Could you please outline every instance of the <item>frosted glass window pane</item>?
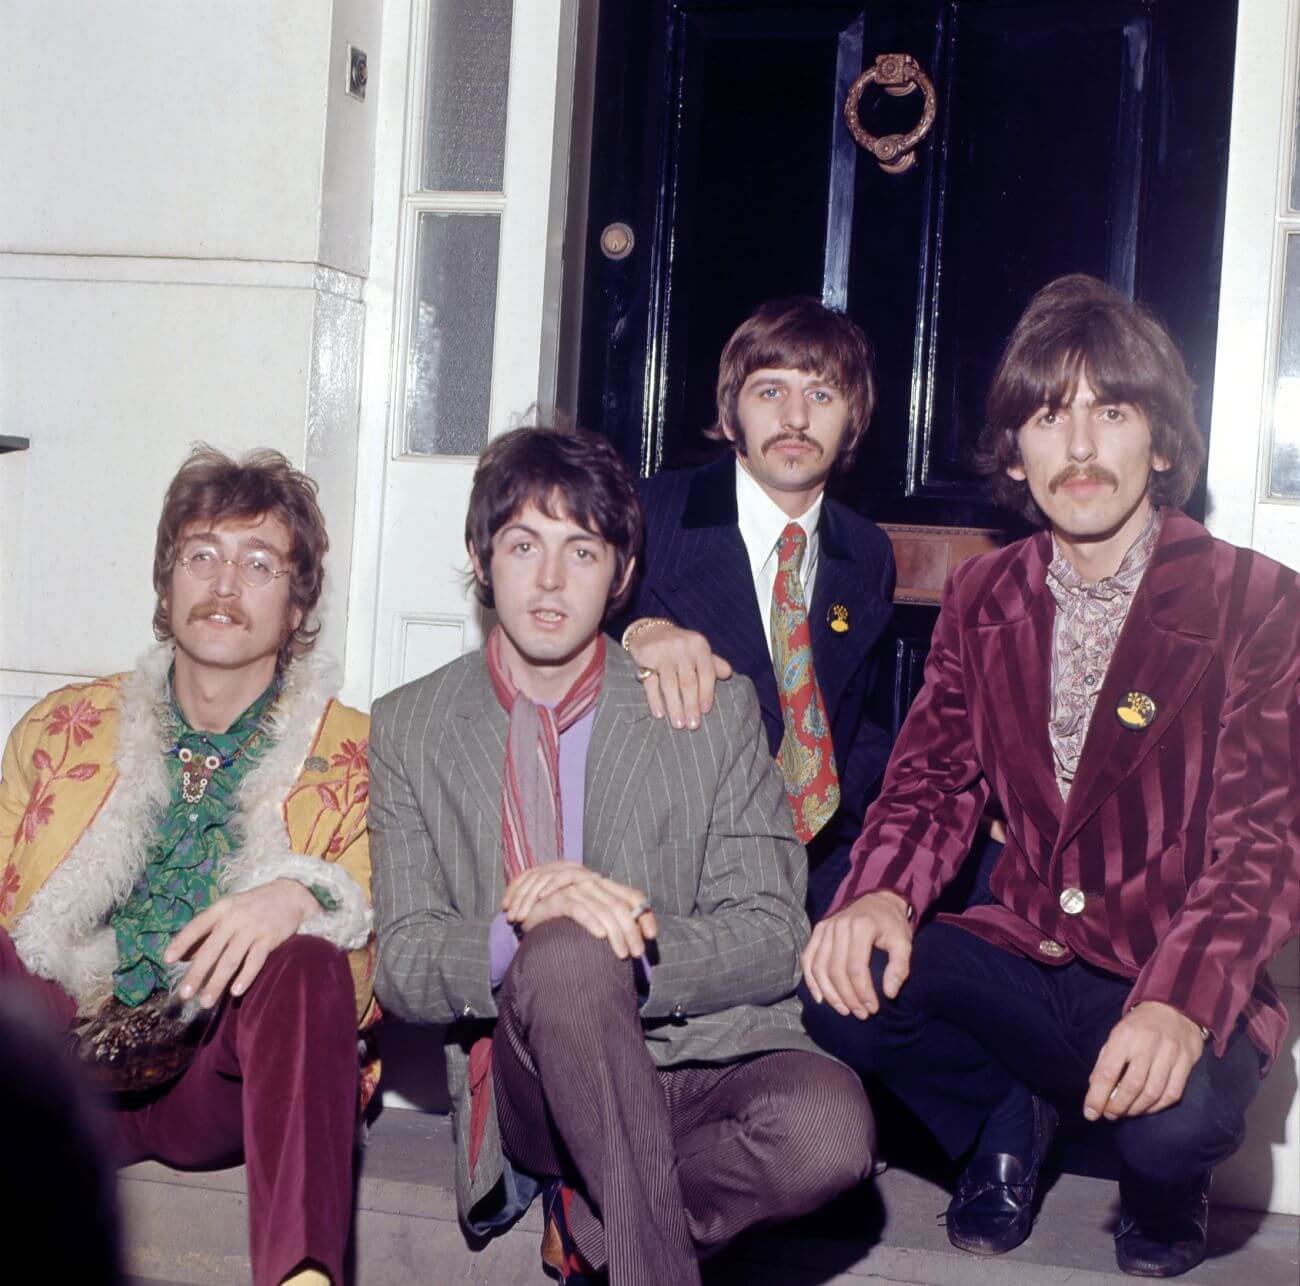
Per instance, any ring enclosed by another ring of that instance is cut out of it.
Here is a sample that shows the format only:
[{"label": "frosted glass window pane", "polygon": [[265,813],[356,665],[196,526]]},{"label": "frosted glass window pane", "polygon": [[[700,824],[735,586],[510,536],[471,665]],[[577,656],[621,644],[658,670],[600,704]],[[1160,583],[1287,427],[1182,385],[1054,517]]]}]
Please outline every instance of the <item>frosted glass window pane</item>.
[{"label": "frosted glass window pane", "polygon": [[1267,494],[1279,498],[1300,499],[1300,234],[1290,234],[1286,240],[1285,268],[1278,354],[1278,374],[1274,406],[1269,486]]},{"label": "frosted glass window pane", "polygon": [[421,186],[428,191],[502,190],[506,109],[513,0],[431,0],[424,154]]},{"label": "frosted glass window pane", "polygon": [[499,215],[422,213],[419,217],[416,252],[416,282],[407,353],[404,452],[410,455],[476,455],[487,445],[500,222]]}]

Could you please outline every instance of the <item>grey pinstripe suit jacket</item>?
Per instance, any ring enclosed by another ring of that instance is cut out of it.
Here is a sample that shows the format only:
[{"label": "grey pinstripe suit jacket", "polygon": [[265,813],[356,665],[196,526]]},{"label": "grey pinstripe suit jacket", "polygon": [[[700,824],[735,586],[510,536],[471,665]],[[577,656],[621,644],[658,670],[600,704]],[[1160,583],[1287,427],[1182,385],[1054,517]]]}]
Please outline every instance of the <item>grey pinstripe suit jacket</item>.
[{"label": "grey pinstripe suit jacket", "polygon": [[[658,953],[642,1014],[648,1048],[656,1064],[717,1063],[776,1048],[817,1050],[802,1028],[794,992],[808,927],[804,911],[805,855],[795,838],[783,784],[766,743],[752,684],[742,676],[719,686],[715,708],[696,733],[678,732],[650,716],[631,661],[620,649],[609,647],[587,764],[584,828],[585,861],[605,875],[648,892],[658,920]],[[490,983],[489,928],[504,893],[499,802],[508,718],[493,693],[481,651],[382,697],[372,712],[370,828],[378,951],[375,990],[385,1010],[411,1021],[449,1025],[445,1051],[457,1134],[457,1195],[462,1217],[493,1189],[504,1170],[494,1110],[471,1183],[468,1165],[468,1049],[498,1012]]]}]

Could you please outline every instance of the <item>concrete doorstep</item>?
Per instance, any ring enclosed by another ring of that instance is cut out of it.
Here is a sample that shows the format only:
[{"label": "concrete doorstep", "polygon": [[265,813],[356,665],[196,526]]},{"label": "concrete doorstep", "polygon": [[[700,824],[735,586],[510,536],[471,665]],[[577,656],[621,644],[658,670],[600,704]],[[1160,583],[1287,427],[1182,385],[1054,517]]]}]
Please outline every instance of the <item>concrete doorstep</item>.
[{"label": "concrete doorstep", "polygon": [[[939,1185],[900,1169],[892,1169],[824,1211],[792,1225],[750,1233],[705,1269],[707,1286],[826,1286],[876,1281],[946,1286],[1042,1286],[1068,1282],[1075,1286],[1132,1281],[1115,1268],[1111,1232],[1117,1212],[1114,1183],[1070,1175],[1061,1177],[1047,1193],[1033,1233],[1027,1243],[1007,1256],[984,1260],[953,1249],[938,1217],[949,1197]],[[456,1217],[450,1125],[445,1116],[389,1109],[381,1114],[371,1131],[362,1166],[352,1247],[352,1280],[359,1286],[461,1283],[487,1286],[541,1283],[539,1203],[511,1232],[478,1249],[469,1248]],[[165,1283],[222,1286],[249,1280],[244,1169],[186,1174],[152,1162],[124,1169],[120,1184],[130,1274],[136,1286],[161,1286]],[[1181,1281],[1211,1286],[1295,1286],[1300,1277],[1300,1219],[1219,1208],[1212,1214],[1210,1258]]]}]

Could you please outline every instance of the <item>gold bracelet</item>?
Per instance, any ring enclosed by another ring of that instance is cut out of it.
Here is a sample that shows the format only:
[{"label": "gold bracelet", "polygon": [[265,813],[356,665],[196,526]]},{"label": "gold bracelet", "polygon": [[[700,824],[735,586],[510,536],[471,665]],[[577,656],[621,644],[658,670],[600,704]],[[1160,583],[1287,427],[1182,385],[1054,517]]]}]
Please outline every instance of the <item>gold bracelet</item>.
[{"label": "gold bracelet", "polygon": [[621,645],[625,651],[630,651],[629,644],[637,635],[657,626],[664,625],[675,628],[675,622],[669,618],[661,617],[645,617],[634,621],[624,630],[621,640]]}]

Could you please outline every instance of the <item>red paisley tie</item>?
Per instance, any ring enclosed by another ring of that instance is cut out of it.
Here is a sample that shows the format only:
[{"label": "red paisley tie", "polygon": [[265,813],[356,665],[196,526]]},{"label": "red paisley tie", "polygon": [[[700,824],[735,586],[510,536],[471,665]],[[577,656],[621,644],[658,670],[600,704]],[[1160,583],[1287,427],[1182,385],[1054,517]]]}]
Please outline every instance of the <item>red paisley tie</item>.
[{"label": "red paisley tie", "polygon": [[773,593],[770,624],[774,665],[784,722],[784,733],[778,756],[794,816],[796,834],[804,844],[817,834],[838,808],[840,792],[831,736],[823,701],[813,668],[810,626],[799,570],[808,539],[801,525],[790,522],[782,532],[778,548],[778,571]]}]

